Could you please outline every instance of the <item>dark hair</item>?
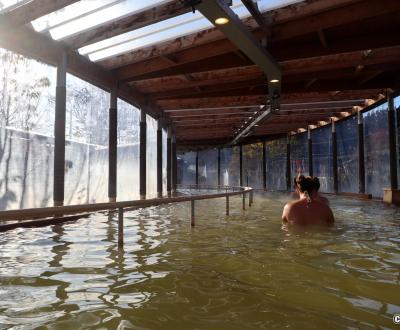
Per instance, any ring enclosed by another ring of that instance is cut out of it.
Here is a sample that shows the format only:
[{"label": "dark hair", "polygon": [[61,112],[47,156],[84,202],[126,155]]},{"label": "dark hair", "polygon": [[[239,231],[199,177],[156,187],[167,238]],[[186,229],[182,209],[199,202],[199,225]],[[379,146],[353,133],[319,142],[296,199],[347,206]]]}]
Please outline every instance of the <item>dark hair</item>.
[{"label": "dark hair", "polygon": [[314,182],[315,189],[318,193],[318,191],[320,188],[320,182],[318,177],[314,177],[312,178]]},{"label": "dark hair", "polygon": [[294,181],[295,183],[295,188],[297,188],[302,192],[306,192],[306,191],[310,194],[316,187],[315,183],[314,178],[313,178],[309,176],[306,177],[306,176],[300,174],[298,175],[297,175]]}]

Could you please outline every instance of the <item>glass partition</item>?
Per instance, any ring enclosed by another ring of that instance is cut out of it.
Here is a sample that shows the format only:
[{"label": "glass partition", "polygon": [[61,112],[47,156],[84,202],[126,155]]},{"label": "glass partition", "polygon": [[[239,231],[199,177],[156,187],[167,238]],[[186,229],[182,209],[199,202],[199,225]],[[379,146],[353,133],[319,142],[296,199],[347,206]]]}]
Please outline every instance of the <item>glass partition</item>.
[{"label": "glass partition", "polygon": [[180,153],[178,156],[178,183],[185,185],[191,185],[196,184],[196,152],[183,152],[185,153]]},{"label": "glass partition", "polygon": [[373,109],[367,112],[363,113],[364,126],[365,170],[366,189],[367,193],[371,194],[375,197],[383,197],[383,188],[390,187],[390,173],[388,123],[387,112],[387,103],[384,104]]},{"label": "glass partition", "polygon": [[[162,163],[163,183],[163,193],[167,193],[167,132],[163,128],[162,133]],[[181,174],[180,167],[180,158],[178,153],[177,156],[177,181],[178,185],[182,181],[180,175]]]},{"label": "glass partition", "polygon": [[240,166],[240,161],[239,157],[240,154],[239,147],[234,147],[228,148],[221,149],[221,184],[223,185],[238,186],[240,183],[240,178],[239,174]]},{"label": "glass partition", "polygon": [[146,146],[146,193],[147,197],[157,197],[157,125],[158,127],[157,121],[150,116],[146,115],[147,126],[146,133],[147,137]]},{"label": "glass partition", "polygon": [[263,188],[263,143],[254,143],[256,144],[243,145],[243,184],[255,188]]},{"label": "glass partition", "polygon": [[218,186],[218,149],[208,149],[206,150],[202,150],[198,152],[199,160],[199,184],[205,184],[214,186]]},{"label": "glass partition", "polygon": [[308,132],[292,135],[290,139],[290,152],[291,174],[291,178],[295,178],[298,174],[309,175],[308,152]]},{"label": "glass partition", "polygon": [[340,192],[350,192],[357,193],[359,190],[359,178],[358,171],[359,167],[358,163],[359,159],[358,154],[358,124],[357,117],[353,116],[336,124],[337,144],[338,179],[338,188]]},{"label": "glass partition", "polygon": [[312,140],[313,162],[313,175],[319,178],[321,186],[320,189],[321,192],[333,192],[333,172],[332,149],[332,130],[331,125],[326,125],[326,126],[312,130],[311,133]]},{"label": "glass partition", "polygon": [[133,106],[118,98],[118,109],[117,150],[117,201],[139,199],[139,151],[140,111]]},{"label": "glass partition", "polygon": [[286,178],[287,156],[287,139],[285,138],[279,139],[266,142],[266,166],[267,180],[266,185],[268,190],[286,190]]},{"label": "glass partition", "polygon": [[53,201],[54,116],[56,69],[52,67],[0,48],[0,210],[52,206]]}]

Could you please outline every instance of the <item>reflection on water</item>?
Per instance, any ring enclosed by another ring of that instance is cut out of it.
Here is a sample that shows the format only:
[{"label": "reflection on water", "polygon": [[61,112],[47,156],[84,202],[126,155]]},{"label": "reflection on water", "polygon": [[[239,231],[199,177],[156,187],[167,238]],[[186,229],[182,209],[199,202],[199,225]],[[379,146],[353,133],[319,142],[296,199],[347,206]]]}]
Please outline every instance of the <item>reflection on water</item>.
[{"label": "reflection on water", "polygon": [[52,329],[125,328],[146,329],[264,329],[290,327],[294,329],[349,328],[393,328],[392,315],[400,312],[400,243],[399,234],[400,212],[395,208],[384,206],[378,203],[336,198],[330,199],[337,218],[336,227],[323,230],[281,231],[280,213],[287,196],[270,194],[256,197],[254,206],[242,214],[240,197],[231,198],[231,216],[224,217],[225,199],[196,202],[196,227],[191,229],[189,223],[189,207],[186,203],[131,211],[125,214],[124,249],[117,249],[117,214],[106,215],[98,214],[74,223],[35,229],[20,229],[0,234],[0,328],[34,328],[42,326]]}]

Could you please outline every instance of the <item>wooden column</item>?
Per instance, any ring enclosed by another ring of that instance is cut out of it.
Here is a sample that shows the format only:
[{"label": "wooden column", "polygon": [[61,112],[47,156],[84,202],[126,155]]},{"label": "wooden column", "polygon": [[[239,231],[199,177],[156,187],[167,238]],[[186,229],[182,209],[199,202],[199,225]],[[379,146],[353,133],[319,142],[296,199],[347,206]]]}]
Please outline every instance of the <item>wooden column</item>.
[{"label": "wooden column", "polygon": [[172,134],[171,127],[168,127],[167,134],[167,192],[169,196],[171,193],[171,138]]},{"label": "wooden column", "polygon": [[286,161],[287,159],[286,166],[286,177],[287,189],[289,192],[292,188],[291,179],[291,167],[290,148],[290,137],[288,134],[287,141],[287,154]]},{"label": "wooden column", "polygon": [[159,197],[161,197],[163,192],[163,184],[162,165],[162,154],[163,156],[162,147],[162,126],[160,118],[158,121],[157,134],[157,193]]},{"label": "wooden column", "polygon": [[331,124],[332,132],[332,155],[333,175],[333,189],[336,194],[338,191],[338,175],[337,156],[337,142],[336,129],[336,125],[334,120],[333,119]]},{"label": "wooden column", "polygon": [[218,157],[217,155],[218,159],[217,160],[218,162],[217,166],[218,166],[217,170],[218,180],[218,187],[222,186],[221,185],[221,148],[218,148]]},{"label": "wooden column", "polygon": [[309,174],[311,176],[313,176],[313,162],[312,145],[311,130],[312,129],[308,128],[308,156]]},{"label": "wooden column", "polygon": [[243,186],[243,149],[241,144],[239,147],[239,160],[240,170],[239,168],[240,172],[240,184],[238,185]]},{"label": "wooden column", "polygon": [[139,167],[140,177],[139,175],[140,181],[140,198],[145,200],[146,196],[146,161],[147,137],[147,133],[146,112],[142,109],[141,108],[140,127],[140,156],[139,154],[140,162]]},{"label": "wooden column", "polygon": [[198,185],[199,183],[199,162],[198,151],[196,151],[195,164],[195,184]]},{"label": "wooden column", "polygon": [[267,176],[266,159],[266,144],[264,140],[263,143],[263,149],[262,153],[263,161],[263,187],[265,191],[267,188],[266,182]]},{"label": "wooden column", "polygon": [[117,123],[118,119],[117,106],[117,87],[111,90],[110,98],[109,119],[109,156],[108,188],[108,194],[109,202],[116,202],[117,192]]},{"label": "wooden column", "polygon": [[66,78],[67,56],[65,52],[64,52],[57,67],[57,82],[56,91],[55,110],[54,145],[54,171],[53,194],[53,198],[54,206],[62,206],[64,203],[64,194],[65,172],[65,131],[66,109]]},{"label": "wooden column", "polygon": [[390,174],[391,190],[398,190],[397,163],[396,138],[395,115],[394,100],[392,95],[388,94],[387,98],[388,104],[388,127],[389,139],[390,161]]},{"label": "wooden column", "polygon": [[171,175],[172,191],[175,192],[176,192],[177,188],[177,153],[176,138],[175,134],[172,135],[171,146],[171,171],[172,171]]},{"label": "wooden column", "polygon": [[365,176],[364,145],[364,134],[363,121],[363,117],[361,112],[358,112],[357,117],[358,115],[358,151],[359,177],[359,193],[361,194],[365,194]]}]

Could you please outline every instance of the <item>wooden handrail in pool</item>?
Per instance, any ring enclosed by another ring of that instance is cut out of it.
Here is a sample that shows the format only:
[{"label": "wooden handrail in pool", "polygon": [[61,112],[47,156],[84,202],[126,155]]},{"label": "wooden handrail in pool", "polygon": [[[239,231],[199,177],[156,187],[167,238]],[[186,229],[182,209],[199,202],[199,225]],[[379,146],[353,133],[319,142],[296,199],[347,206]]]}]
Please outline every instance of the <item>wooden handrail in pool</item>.
[{"label": "wooden handrail in pool", "polygon": [[[229,196],[243,195],[243,209],[245,209],[245,195],[249,193],[249,206],[251,206],[253,199],[253,189],[249,187],[218,186],[192,185],[187,187],[181,185],[180,188],[191,189],[208,189],[219,190],[224,189],[227,191],[220,193],[181,196],[149,199],[115,202],[74,205],[14,210],[0,211],[0,220],[5,222],[12,221],[15,223],[0,225],[0,231],[8,230],[20,227],[32,227],[56,224],[64,221],[78,220],[79,216],[71,217],[71,215],[77,215],[84,216],[90,213],[114,210],[118,209],[120,214],[123,214],[123,209],[137,208],[155,206],[166,204],[191,201],[191,224],[195,225],[194,212],[195,200],[202,200],[226,197],[227,210],[225,214],[229,214]],[[14,222],[18,220],[26,220],[28,219],[32,221]]]}]

